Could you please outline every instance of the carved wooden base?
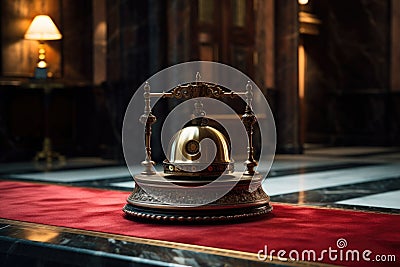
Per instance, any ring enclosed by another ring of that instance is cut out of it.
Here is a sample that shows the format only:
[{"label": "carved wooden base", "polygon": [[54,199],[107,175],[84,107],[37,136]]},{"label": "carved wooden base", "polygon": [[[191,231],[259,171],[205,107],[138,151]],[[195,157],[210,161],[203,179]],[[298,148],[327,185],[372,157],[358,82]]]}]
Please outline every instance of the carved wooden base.
[{"label": "carved wooden base", "polygon": [[[256,174],[252,181],[250,176],[243,176],[242,173],[235,173],[232,175],[225,175],[212,184],[205,177],[202,181],[187,179],[168,177],[153,175],[139,175],[135,177],[136,184],[133,193],[127,198],[127,203],[123,209],[128,219],[149,220],[158,222],[187,223],[228,222],[234,222],[246,219],[251,219],[265,215],[271,211],[270,200],[269,196],[264,192],[261,186],[261,176]],[[226,194],[222,194],[217,200],[199,205],[205,199],[205,192],[195,188],[198,186],[207,185],[207,197],[222,192],[224,188],[229,189]],[[252,186],[253,190],[249,190],[250,181],[256,182]],[[186,187],[176,187],[173,185],[183,185]],[[237,182],[233,187],[231,181]]]},{"label": "carved wooden base", "polygon": [[179,211],[181,210],[174,211],[151,209],[147,208],[145,209],[128,204],[127,203],[123,209],[127,217],[131,219],[156,221],[160,222],[183,223],[197,223],[220,222],[236,222],[248,219],[252,219],[258,217],[268,214],[272,210],[272,206],[268,204],[260,207],[244,209],[242,210],[237,209],[229,210],[221,210],[212,212],[196,211],[195,210],[189,211]]}]

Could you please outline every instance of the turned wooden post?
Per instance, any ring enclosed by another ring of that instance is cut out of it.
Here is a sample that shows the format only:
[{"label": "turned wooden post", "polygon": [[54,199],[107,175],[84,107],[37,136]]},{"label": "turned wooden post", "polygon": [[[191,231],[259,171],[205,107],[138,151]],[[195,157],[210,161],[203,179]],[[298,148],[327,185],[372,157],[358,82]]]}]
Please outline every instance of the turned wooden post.
[{"label": "turned wooden post", "polygon": [[144,109],[144,113],[140,118],[140,122],[144,124],[145,126],[145,160],[141,163],[145,168],[142,174],[149,175],[155,174],[154,167],[153,167],[155,163],[151,158],[151,134],[152,132],[151,127],[156,121],[156,117],[151,113],[150,98],[150,86],[148,82],[146,82],[144,88],[144,95],[143,93],[145,105]]},{"label": "turned wooden post", "polygon": [[252,102],[253,96],[252,87],[249,80],[246,86],[246,107],[245,112],[242,117],[242,121],[245,127],[247,133],[248,141],[248,145],[247,149],[248,157],[246,161],[244,163],[246,167],[246,169],[244,173],[246,175],[252,175],[256,174],[254,168],[258,165],[254,158],[253,137],[253,128],[254,124],[258,121],[252,109]]}]

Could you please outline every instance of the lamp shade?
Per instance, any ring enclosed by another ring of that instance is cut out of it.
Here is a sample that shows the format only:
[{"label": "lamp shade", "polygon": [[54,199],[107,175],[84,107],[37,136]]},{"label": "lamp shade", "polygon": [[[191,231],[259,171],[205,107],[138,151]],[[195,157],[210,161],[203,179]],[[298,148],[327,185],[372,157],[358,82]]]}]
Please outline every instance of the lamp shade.
[{"label": "lamp shade", "polygon": [[34,18],[25,34],[24,38],[26,39],[35,40],[57,40],[62,38],[62,36],[60,32],[55,24],[49,16],[45,15],[39,15]]}]

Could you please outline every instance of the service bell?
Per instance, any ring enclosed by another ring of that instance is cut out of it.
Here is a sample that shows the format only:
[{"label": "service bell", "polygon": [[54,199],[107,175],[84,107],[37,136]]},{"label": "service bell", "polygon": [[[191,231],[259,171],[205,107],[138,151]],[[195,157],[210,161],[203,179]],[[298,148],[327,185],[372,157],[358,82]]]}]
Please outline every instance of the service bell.
[{"label": "service bell", "polygon": [[[235,171],[234,162],[231,156],[231,145],[229,136],[222,126],[216,121],[206,116],[206,112],[202,110],[201,102],[196,102],[194,112],[196,116],[175,133],[170,141],[167,153],[167,158],[163,163],[163,172],[154,172],[150,145],[151,127],[156,121],[155,116],[151,113],[150,102],[151,95],[149,83],[145,87],[145,111],[141,119],[145,126],[145,135],[146,157],[142,164],[145,168],[143,172],[134,176],[135,187],[123,209],[128,219],[147,220],[166,222],[195,222],[234,221],[262,216],[268,213],[272,210],[269,197],[261,188],[262,176],[255,171],[257,164],[254,155],[252,135],[254,124],[258,122],[251,108],[251,86],[246,85],[246,92],[234,92],[226,89],[216,84],[196,81],[191,83],[177,86],[167,92],[163,93],[163,97],[181,99],[213,98],[218,100],[238,94],[246,95],[246,109],[241,119],[248,135],[243,137],[243,141],[248,143],[247,159],[244,163],[246,167],[244,172]],[[256,184],[256,188],[249,189],[250,183]],[[207,198],[214,200],[207,202]]]}]

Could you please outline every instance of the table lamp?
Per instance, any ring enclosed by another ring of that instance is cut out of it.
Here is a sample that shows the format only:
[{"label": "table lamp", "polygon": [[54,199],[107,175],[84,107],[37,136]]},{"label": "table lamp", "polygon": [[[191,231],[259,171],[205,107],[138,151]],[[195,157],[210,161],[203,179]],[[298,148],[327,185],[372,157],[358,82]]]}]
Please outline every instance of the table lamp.
[{"label": "table lamp", "polygon": [[35,71],[35,78],[42,79],[47,79],[47,63],[45,60],[45,50],[44,41],[49,40],[58,40],[62,38],[62,36],[56,25],[48,15],[39,15],[34,18],[24,36],[25,39],[32,40],[39,40],[39,52],[37,65]]}]

